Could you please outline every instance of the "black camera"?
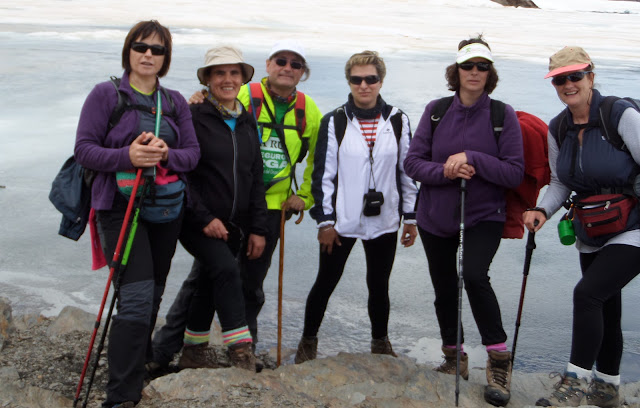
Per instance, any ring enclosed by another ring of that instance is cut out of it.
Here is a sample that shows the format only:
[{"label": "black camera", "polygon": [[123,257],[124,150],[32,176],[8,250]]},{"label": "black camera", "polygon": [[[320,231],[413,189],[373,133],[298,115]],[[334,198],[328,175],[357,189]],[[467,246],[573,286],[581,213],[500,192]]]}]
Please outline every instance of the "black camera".
[{"label": "black camera", "polygon": [[384,203],[383,193],[379,192],[374,189],[370,189],[366,194],[365,193],[363,199],[364,203],[363,214],[365,216],[373,216],[380,215],[381,211],[381,207]]}]

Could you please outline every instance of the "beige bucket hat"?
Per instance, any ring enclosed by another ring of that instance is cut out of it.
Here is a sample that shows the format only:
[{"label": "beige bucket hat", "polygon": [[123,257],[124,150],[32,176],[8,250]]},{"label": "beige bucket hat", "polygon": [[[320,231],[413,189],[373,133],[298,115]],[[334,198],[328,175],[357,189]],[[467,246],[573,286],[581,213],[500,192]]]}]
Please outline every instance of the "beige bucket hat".
[{"label": "beige bucket hat", "polygon": [[208,68],[212,66],[230,64],[238,64],[242,67],[243,75],[243,83],[246,84],[252,79],[254,72],[254,67],[244,61],[242,53],[238,48],[228,45],[215,47],[208,50],[205,55],[205,64],[197,70],[197,76],[201,84],[207,85],[207,78],[205,78],[205,73]]}]

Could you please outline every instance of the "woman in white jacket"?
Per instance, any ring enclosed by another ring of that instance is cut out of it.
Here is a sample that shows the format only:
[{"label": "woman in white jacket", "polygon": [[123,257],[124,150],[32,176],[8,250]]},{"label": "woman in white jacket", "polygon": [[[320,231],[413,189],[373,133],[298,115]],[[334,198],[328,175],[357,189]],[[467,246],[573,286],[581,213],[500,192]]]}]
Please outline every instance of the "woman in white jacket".
[{"label": "woman in white jacket", "polygon": [[365,250],[367,269],[367,284],[369,292],[368,309],[372,327],[371,353],[395,355],[388,339],[387,330],[390,305],[388,291],[388,283],[396,252],[398,229],[403,218],[402,244],[406,247],[413,245],[417,233],[415,222],[415,204],[417,189],[414,183],[404,172],[402,164],[409,147],[411,132],[408,117],[397,108],[386,104],[379,94],[386,72],[383,60],[374,51],[365,51],[354,55],[346,62],[345,73],[351,92],[346,103],[323,117],[318,136],[312,182],[312,189],[315,205],[311,210],[311,216],[318,222],[318,240],[320,244],[320,258],[318,275],[307,300],[303,335],[294,361],[298,363],[317,358],[317,335],[330,297],[341,277],[348,257],[357,239],[361,239]]}]

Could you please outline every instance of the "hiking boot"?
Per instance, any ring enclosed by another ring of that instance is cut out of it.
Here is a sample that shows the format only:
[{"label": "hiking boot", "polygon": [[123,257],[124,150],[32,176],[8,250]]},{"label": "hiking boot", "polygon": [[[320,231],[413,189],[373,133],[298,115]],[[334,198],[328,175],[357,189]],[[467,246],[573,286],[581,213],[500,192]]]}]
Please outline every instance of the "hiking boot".
[{"label": "hiking boot", "polygon": [[177,372],[177,367],[174,365],[170,365],[168,364],[164,365],[154,361],[152,361],[145,364],[145,368],[146,372],[145,379],[148,382],[159,377],[173,373]]},{"label": "hiking boot", "polygon": [[295,364],[299,364],[307,361],[316,359],[317,355],[317,351],[318,339],[316,336],[312,337],[305,337],[303,336],[299,342],[297,351],[294,360]]},{"label": "hiking boot", "polygon": [[256,373],[259,373],[264,369],[265,365],[264,361],[256,354],[256,343],[252,341],[252,345],[251,349],[253,354],[254,354],[255,360],[255,369]]},{"label": "hiking boot", "polygon": [[229,356],[232,366],[248,370],[256,373],[256,359],[252,349],[252,342],[243,342],[234,344],[228,347]]},{"label": "hiking boot", "polygon": [[212,348],[208,347],[208,343],[203,343],[201,344],[184,346],[178,363],[178,367],[180,370],[188,368],[217,368],[221,367],[216,351]]},{"label": "hiking boot", "polygon": [[390,355],[397,358],[397,354],[393,350],[390,342],[387,336],[383,337],[385,338],[379,339],[371,339],[371,354],[379,354]]},{"label": "hiking boot", "polygon": [[580,406],[583,399],[586,394],[585,391],[586,381],[578,378],[576,374],[571,372],[566,372],[563,376],[558,373],[552,373],[551,378],[559,376],[561,377],[559,382],[554,385],[554,390],[549,398],[541,398],[536,402],[535,406],[543,406],[547,407],[551,406],[576,407]]},{"label": "hiking boot", "polygon": [[[443,346],[442,348],[443,356],[445,360],[441,365],[433,369],[434,371],[446,374],[452,375],[456,375],[456,368],[457,362],[456,349],[447,348]],[[464,380],[468,380],[469,375],[468,364],[468,357],[467,353],[462,352],[460,359],[460,375]]]},{"label": "hiking boot", "polygon": [[506,406],[510,399],[511,367],[511,353],[508,351],[502,351],[490,350],[488,354],[486,373],[488,384],[485,388],[484,397],[485,401],[495,406]]},{"label": "hiking boot", "polygon": [[610,383],[608,383],[601,379],[593,378],[586,395],[586,403],[589,405],[593,405],[604,408],[614,407],[618,407],[620,404],[619,391],[619,387]]}]

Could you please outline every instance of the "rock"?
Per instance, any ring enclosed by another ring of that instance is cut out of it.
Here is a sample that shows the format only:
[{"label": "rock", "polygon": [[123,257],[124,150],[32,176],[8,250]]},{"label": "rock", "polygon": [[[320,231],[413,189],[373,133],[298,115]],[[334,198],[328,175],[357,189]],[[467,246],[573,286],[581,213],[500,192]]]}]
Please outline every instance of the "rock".
[{"label": "rock", "polygon": [[[398,358],[382,355],[341,353],[336,356],[314,360],[298,365],[288,364],[275,369],[266,368],[259,374],[236,368],[185,370],[155,379],[144,389],[138,408],[233,408],[237,407],[356,408],[439,408],[455,406],[455,377],[434,372],[429,365],[417,364],[411,359],[402,355]],[[70,407],[75,394],[90,335],[87,330],[54,335],[68,327],[77,327],[84,314],[71,309],[63,311],[56,319],[39,320],[33,316],[24,320],[31,323],[12,332],[6,348],[0,354],[0,408]],[[514,371],[510,407],[531,408],[538,398],[549,395],[557,378],[551,378],[546,374],[529,374]],[[471,368],[469,381],[460,381],[459,407],[490,407],[482,400],[486,379],[484,367]],[[105,367],[99,366],[88,401],[87,408],[99,408],[105,397],[104,390],[107,381]],[[621,393],[626,402],[625,408],[640,408],[640,382],[621,385]],[[86,377],[80,398],[84,402],[87,381]],[[50,328],[57,322],[59,326],[54,330]]]},{"label": "rock", "polygon": [[[156,379],[145,390],[145,394],[154,399],[187,401],[191,399],[211,403],[217,400],[232,401],[240,406],[251,401],[239,389],[252,393],[259,391],[263,406],[280,406],[289,403],[304,406],[320,402],[326,406],[339,407],[359,406],[400,408],[409,407],[452,407],[455,396],[455,377],[436,373],[429,367],[415,363],[407,357],[395,358],[381,355],[340,353],[336,356],[310,361],[304,364],[283,366],[273,371],[266,370],[259,374],[251,374],[236,368],[209,370],[187,370]],[[548,393],[541,384],[552,385],[547,375],[515,375],[514,388],[510,405],[520,407],[531,404],[540,396]],[[487,406],[482,397],[486,383],[484,370],[472,370],[469,382],[460,381],[459,407],[472,407]]]},{"label": "rock", "polygon": [[37,387],[22,384],[10,383],[4,381],[0,383],[0,400],[8,407],[71,407],[73,401],[53,391]]},{"label": "rock", "polygon": [[531,0],[490,0],[495,2],[504,6],[508,6],[528,8],[540,8]]},{"label": "rock", "polygon": [[18,370],[15,368],[10,366],[8,367],[0,367],[0,378],[1,382],[5,383],[6,382],[16,381],[20,380],[20,376]]},{"label": "rock", "polygon": [[44,322],[44,321],[48,319],[40,314],[27,314],[25,315],[21,315],[14,317],[13,322],[14,328],[19,331],[23,331],[31,329]]},{"label": "rock", "polygon": [[66,306],[55,319],[49,327],[47,333],[50,337],[54,337],[74,331],[80,331],[91,332],[94,327],[96,319],[95,315],[84,311],[76,307]]},{"label": "rock", "polygon": [[8,299],[0,297],[0,352],[4,347],[5,343],[10,336],[14,328],[12,322],[12,309],[10,305]]}]

